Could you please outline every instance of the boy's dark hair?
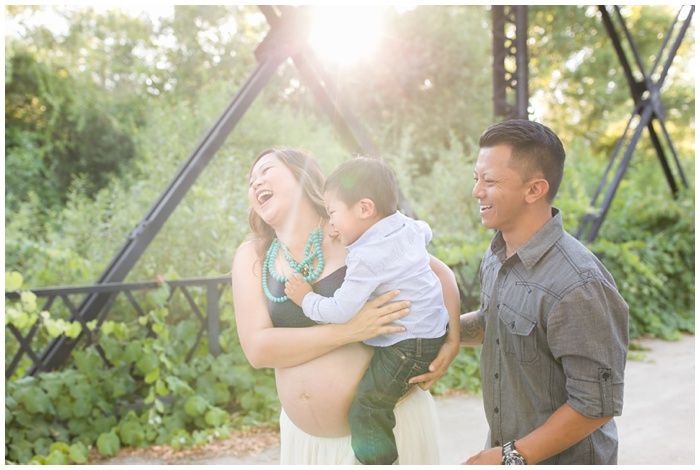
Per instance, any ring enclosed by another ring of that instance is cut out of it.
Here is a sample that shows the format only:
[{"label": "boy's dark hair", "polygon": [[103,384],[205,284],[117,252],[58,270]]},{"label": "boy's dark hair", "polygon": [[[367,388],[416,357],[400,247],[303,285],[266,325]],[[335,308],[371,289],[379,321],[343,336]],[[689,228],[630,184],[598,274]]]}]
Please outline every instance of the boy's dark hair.
[{"label": "boy's dark hair", "polygon": [[502,122],[491,126],[481,135],[479,145],[483,148],[493,147],[497,145],[508,145],[512,146],[511,161],[511,166],[522,174],[524,181],[540,174],[550,183],[547,198],[550,203],[554,200],[560,186],[563,176],[565,153],[562,143],[556,134],[546,126],[529,120],[515,119]]},{"label": "boy's dark hair", "polygon": [[349,207],[365,198],[371,199],[374,203],[378,214],[382,217],[388,216],[398,211],[398,186],[394,174],[387,164],[379,157],[356,156],[344,162],[336,168],[326,180],[323,192],[335,191],[338,198]]}]

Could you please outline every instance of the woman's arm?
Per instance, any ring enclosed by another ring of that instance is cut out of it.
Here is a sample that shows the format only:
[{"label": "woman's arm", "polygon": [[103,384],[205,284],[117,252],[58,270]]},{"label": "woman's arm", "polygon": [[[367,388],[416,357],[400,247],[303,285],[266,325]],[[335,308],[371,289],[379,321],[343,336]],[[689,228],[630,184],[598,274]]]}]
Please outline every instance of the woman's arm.
[{"label": "woman's arm", "polygon": [[439,380],[446,372],[450,364],[459,352],[460,344],[460,323],[461,303],[459,290],[454,273],[446,264],[437,258],[431,255],[430,267],[438,277],[442,286],[444,301],[449,314],[449,332],[447,337],[435,360],[431,364],[429,368],[431,372],[410,379],[408,383],[417,383],[422,389],[427,390]]},{"label": "woman's arm", "polygon": [[385,325],[408,314],[409,302],[405,301],[386,304],[397,295],[398,291],[388,292],[367,303],[365,307],[351,320],[343,324],[332,324],[301,328],[274,328],[268,312],[267,300],[263,292],[261,283],[262,263],[258,258],[252,243],[244,243],[238,250],[234,258],[232,270],[232,286],[236,324],[240,342],[247,359],[254,368],[271,367],[275,368],[295,366],[321,356],[343,345],[368,339],[378,335],[403,331],[403,327]]}]

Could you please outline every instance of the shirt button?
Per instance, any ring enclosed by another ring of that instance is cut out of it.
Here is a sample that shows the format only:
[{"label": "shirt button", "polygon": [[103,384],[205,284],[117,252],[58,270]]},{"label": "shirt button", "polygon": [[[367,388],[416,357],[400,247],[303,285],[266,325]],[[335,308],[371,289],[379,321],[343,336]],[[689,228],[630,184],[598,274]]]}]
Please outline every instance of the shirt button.
[{"label": "shirt button", "polygon": [[499,413],[499,408],[497,407],[495,408],[494,409],[494,413]]},{"label": "shirt button", "polygon": [[494,376],[497,380],[499,378],[499,374],[497,373],[495,373]]},{"label": "shirt button", "polygon": [[496,344],[500,344],[500,340],[498,337],[496,340]]},{"label": "shirt button", "polygon": [[499,446],[501,445],[500,441],[496,440],[498,441],[495,441],[495,446]]}]

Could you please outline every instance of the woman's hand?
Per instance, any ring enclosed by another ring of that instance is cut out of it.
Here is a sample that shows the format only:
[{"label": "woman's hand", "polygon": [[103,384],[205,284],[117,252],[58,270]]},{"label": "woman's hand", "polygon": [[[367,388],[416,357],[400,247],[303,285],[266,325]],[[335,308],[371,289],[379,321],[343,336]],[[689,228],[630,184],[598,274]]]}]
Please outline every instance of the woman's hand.
[{"label": "woman's hand", "polygon": [[361,342],[379,335],[406,331],[404,327],[390,324],[392,322],[407,315],[409,312],[410,301],[389,302],[399,294],[399,290],[394,290],[383,294],[372,300],[368,301],[362,309],[350,320],[343,325],[352,342]]}]

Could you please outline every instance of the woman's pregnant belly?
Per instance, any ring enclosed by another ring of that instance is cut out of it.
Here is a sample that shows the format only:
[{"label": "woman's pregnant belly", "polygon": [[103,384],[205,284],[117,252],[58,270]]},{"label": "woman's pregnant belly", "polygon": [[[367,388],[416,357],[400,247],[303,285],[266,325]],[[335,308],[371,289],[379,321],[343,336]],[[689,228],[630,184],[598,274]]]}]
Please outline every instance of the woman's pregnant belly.
[{"label": "woman's pregnant belly", "polygon": [[323,356],[298,366],[276,369],[276,381],[278,393],[282,406],[290,419],[301,429],[309,434],[321,437],[338,437],[350,434],[348,419],[349,410],[358,384],[368,365],[372,355],[372,348],[360,343],[353,343],[337,349]]}]

